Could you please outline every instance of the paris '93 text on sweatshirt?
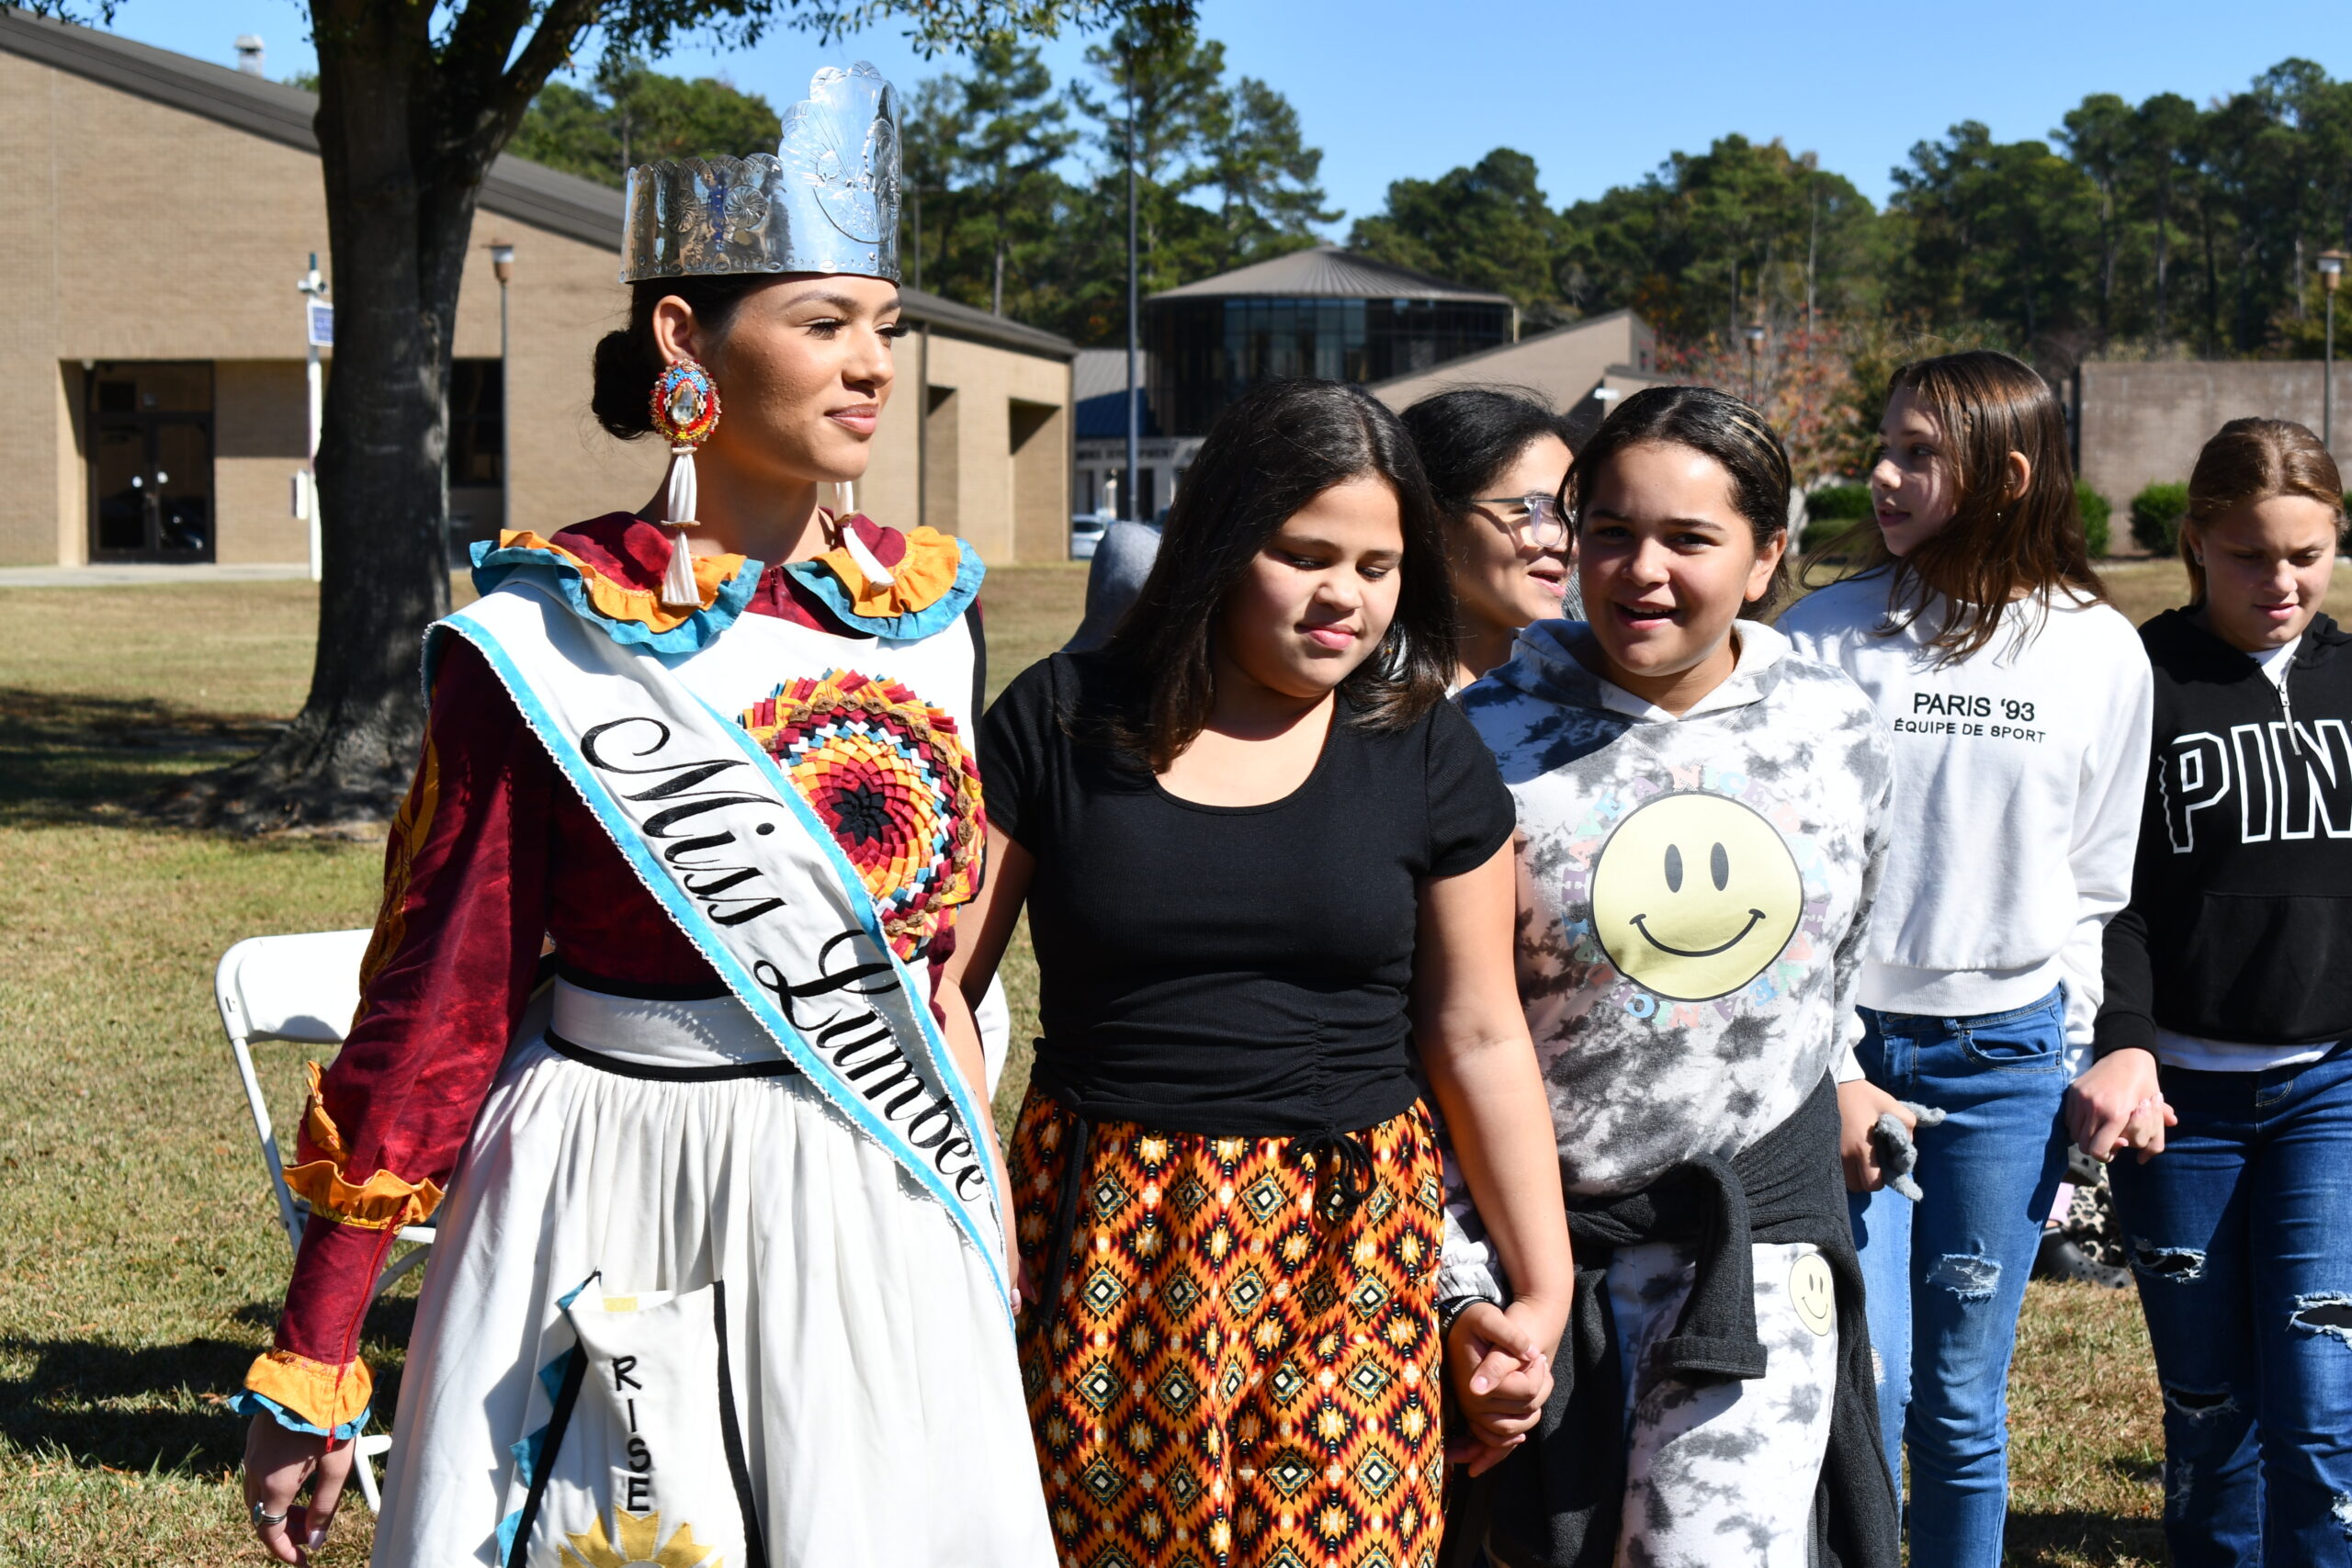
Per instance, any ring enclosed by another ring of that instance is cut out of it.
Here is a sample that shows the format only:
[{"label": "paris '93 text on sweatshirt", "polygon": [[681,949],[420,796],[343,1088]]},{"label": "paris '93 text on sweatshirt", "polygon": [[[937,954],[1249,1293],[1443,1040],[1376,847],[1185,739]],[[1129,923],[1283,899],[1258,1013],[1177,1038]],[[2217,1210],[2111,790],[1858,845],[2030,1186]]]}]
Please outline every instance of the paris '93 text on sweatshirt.
[{"label": "paris '93 text on sweatshirt", "polygon": [[1890,858],[1871,931],[1860,1000],[1883,1011],[1952,1018],[2004,1011],[2032,1003],[2063,981],[2067,990],[2066,1040],[2075,1066],[2086,1053],[2101,996],[2102,927],[2128,897],[2144,784],[2152,698],[2149,664],[2131,623],[2109,605],[2080,602],[2063,591],[2013,604],[1993,641],[1964,660],[1944,660],[1928,645],[1947,616],[1947,601],[1935,596],[1907,627],[1889,632],[1887,574],[1876,570],[1822,588],[1790,608],[1777,623],[1802,652],[1841,667],[1863,688],[1894,734],[1895,784]]},{"label": "paris '93 text on sweatshirt", "polygon": [[[1571,1193],[1611,1196],[1639,1190],[1674,1165],[1706,1153],[1731,1159],[1788,1120],[1860,1036],[1855,1004],[1865,930],[1884,851],[1892,769],[1886,735],[1863,694],[1839,671],[1795,655],[1772,628],[1743,621],[1733,676],[1678,717],[1591,672],[1601,658],[1585,624],[1551,620],[1522,631],[1510,662],[1464,692],[1460,706],[1495,753],[1516,808],[1522,917],[1516,954],[1520,989],[1555,1127],[1563,1179]],[[1501,1296],[1494,1260],[1458,1172],[1448,1160],[1448,1219],[1439,1296]]]},{"label": "paris '93 text on sweatshirt", "polygon": [[2141,1046],[2178,1066],[2249,1071],[2316,1058],[2352,1030],[2352,638],[2322,614],[2272,671],[2216,637],[2184,610],[2153,618],[2141,633],[2156,675],[2153,752],[2132,900],[2107,931],[2108,998],[2098,1019],[2098,1050]]}]

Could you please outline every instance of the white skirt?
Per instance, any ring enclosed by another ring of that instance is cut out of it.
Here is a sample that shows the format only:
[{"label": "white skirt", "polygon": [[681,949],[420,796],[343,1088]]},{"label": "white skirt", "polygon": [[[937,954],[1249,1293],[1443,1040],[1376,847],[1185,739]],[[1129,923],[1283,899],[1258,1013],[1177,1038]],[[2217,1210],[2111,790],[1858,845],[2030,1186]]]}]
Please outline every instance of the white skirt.
[{"label": "white skirt", "polygon": [[[904,1179],[890,1156],[844,1126],[797,1074],[691,1081],[630,1076],[772,1062],[778,1053],[735,1000],[640,1002],[559,983],[546,1032],[526,1030],[482,1108],[442,1210],[403,1378],[373,1561],[382,1568],[522,1563],[550,1568],[648,1560],[690,1567],[833,1568],[883,1562],[1047,1568],[1055,1560],[1008,1314],[986,1268],[942,1208]],[[560,1054],[545,1034],[605,1060],[602,1067]],[[685,1393],[663,1404],[662,1378]]]}]

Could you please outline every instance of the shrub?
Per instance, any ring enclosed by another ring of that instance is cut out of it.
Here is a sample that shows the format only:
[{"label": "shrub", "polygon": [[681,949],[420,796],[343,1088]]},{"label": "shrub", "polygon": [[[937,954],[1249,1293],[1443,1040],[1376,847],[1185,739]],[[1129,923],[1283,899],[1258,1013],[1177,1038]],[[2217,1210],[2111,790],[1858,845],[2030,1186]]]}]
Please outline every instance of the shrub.
[{"label": "shrub", "polygon": [[1869,486],[1859,483],[1839,483],[1822,486],[1807,492],[1804,498],[1807,524],[1800,547],[1803,551],[1815,551],[1832,543],[1857,524],[1872,516],[1873,504]]},{"label": "shrub", "polygon": [[2105,557],[2109,553],[2111,543],[2111,502],[2085,481],[2078,479],[2075,483],[2076,498],[2089,556],[2095,559]]},{"label": "shrub", "polygon": [[2184,482],[2153,481],[2134,497],[2130,506],[2131,528],[2133,538],[2155,556],[2171,556],[2177,552],[2179,524],[2188,508],[2188,485]]}]

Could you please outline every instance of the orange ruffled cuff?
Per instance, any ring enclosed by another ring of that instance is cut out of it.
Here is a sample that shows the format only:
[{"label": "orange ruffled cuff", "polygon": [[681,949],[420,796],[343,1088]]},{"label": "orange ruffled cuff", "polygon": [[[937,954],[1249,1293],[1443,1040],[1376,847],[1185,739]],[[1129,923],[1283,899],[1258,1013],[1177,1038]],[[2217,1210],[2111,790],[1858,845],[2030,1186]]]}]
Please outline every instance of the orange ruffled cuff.
[{"label": "orange ruffled cuff", "polygon": [[889,618],[919,611],[942,600],[956,585],[962,564],[962,552],[956,540],[928,526],[919,526],[905,534],[906,547],[902,558],[890,567],[890,575],[879,582],[868,579],[847,548],[835,548],[817,558],[851,592],[851,613],[865,618]]},{"label": "orange ruffled cuff", "polygon": [[[501,530],[498,548],[542,550],[571,563],[579,572],[582,588],[594,610],[610,619],[642,624],[657,634],[666,633],[685,623],[696,611],[671,609],[662,604],[658,591],[632,588],[605,576],[576,554],[528,530]],[[740,554],[696,555],[690,558],[702,611],[717,604],[719,592],[742,568],[747,558]]]},{"label": "orange ruffled cuff", "polygon": [[428,1179],[411,1183],[380,1168],[356,1186],[345,1179],[346,1149],[339,1131],[322,1102],[319,1064],[307,1064],[310,1089],[300,1145],[302,1152],[318,1156],[284,1170],[288,1188],[307,1202],[312,1213],[343,1225],[369,1230],[385,1230],[420,1223],[432,1214],[443,1198],[443,1189]]},{"label": "orange ruffled cuff", "polygon": [[356,1359],[339,1366],[315,1360],[275,1348],[257,1358],[245,1376],[245,1388],[326,1432],[341,1428],[368,1409],[372,1397],[372,1376],[364,1361]]}]

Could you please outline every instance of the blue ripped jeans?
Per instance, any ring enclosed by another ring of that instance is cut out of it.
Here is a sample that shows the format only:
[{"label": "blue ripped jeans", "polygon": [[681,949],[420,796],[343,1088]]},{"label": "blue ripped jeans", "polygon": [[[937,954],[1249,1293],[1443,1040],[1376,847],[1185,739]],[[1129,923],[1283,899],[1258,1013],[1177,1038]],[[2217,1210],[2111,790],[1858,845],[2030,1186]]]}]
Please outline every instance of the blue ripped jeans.
[{"label": "blue ripped jeans", "polygon": [[2173,1562],[2183,1566],[2352,1564],[2352,1043],[2316,1063],[2252,1074],[2161,1068],[2161,1087],[2179,1119],[2163,1153],[2143,1167],[2125,1155],[2110,1168],[2116,1205],[2150,1330],[2165,1404],[2165,1531]]},{"label": "blue ripped jeans", "polygon": [[1904,1448],[1912,1461],[1907,1523],[1913,1568],[1998,1568],[2007,1506],[2006,1387],[2023,1295],[2064,1165],[2064,1001],[2063,987],[2024,1009],[1964,1018],[1937,1018],[1860,1010],[1866,1036],[1857,1054],[1869,1080],[1895,1098],[1945,1110],[1946,1121],[1919,1134],[1918,1204],[1889,1190],[1849,1196],[1866,1292],[1867,1316],[1880,1370],[1879,1405],[1891,1472],[1901,1482]]}]

